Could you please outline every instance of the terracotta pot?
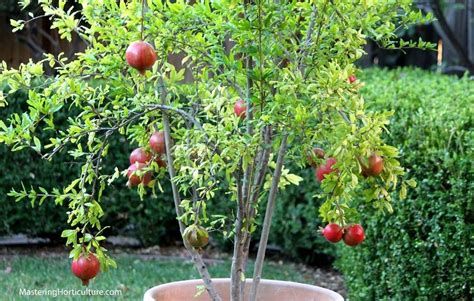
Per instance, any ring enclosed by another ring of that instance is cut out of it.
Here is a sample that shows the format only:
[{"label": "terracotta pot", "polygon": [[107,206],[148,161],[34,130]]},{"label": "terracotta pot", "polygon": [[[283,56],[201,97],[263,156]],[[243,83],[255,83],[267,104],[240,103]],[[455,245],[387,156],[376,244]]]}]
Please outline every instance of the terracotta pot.
[{"label": "terracotta pot", "polygon": [[[261,280],[259,287],[258,301],[344,301],[344,299],[337,293],[327,289],[310,285],[292,282],[269,280]],[[173,282],[154,287],[148,290],[144,296],[144,301],[211,301],[206,291],[199,296],[195,297],[198,285],[203,285],[202,280],[189,280],[187,281]],[[212,279],[215,285],[217,290],[224,301],[230,301],[229,295],[230,279]],[[246,301],[251,285],[251,280],[247,280],[245,288],[245,299]]]}]

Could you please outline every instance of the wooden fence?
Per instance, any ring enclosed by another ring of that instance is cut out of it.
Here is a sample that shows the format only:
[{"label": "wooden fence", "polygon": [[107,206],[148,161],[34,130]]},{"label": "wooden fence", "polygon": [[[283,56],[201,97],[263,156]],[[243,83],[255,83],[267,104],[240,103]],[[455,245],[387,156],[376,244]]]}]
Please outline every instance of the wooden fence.
[{"label": "wooden fence", "polygon": [[29,24],[21,32],[12,33],[12,28],[10,25],[10,16],[5,13],[0,13],[0,60],[6,61],[9,66],[14,67],[31,59],[36,60],[40,59],[43,52],[57,54],[63,52],[69,57],[75,53],[84,49],[85,45],[77,37],[73,37],[73,41],[70,43],[64,40],[60,40],[57,31],[49,29],[50,25],[49,20],[45,19],[37,20],[36,22]]},{"label": "wooden fence", "polygon": [[[40,58],[42,53],[45,52],[56,54],[63,52],[68,56],[72,56],[75,52],[83,50],[84,46],[78,38],[73,38],[73,42],[69,43],[59,40],[57,32],[49,30],[49,21],[45,19],[38,20],[27,27],[23,31],[13,34],[11,31],[10,20],[10,16],[5,13],[0,13],[0,60],[6,61],[9,66],[16,67],[22,62],[26,62],[31,58],[35,60]],[[453,32],[455,37],[461,44],[468,56],[471,62],[474,62],[474,0],[446,0],[462,6],[453,6],[445,11],[446,18]],[[373,45],[369,45],[367,49],[369,55],[361,60],[361,65],[365,67],[379,63],[384,66],[416,65],[423,68],[428,68],[436,63],[436,54],[432,53],[423,53],[419,51],[409,51],[408,55],[396,54],[398,57],[394,62],[387,64],[380,58],[394,55],[394,53],[384,52]],[[438,35],[443,43],[443,64],[448,65],[458,65],[460,61],[456,52],[446,36],[437,24],[435,24],[437,34],[435,39],[433,35],[429,35],[427,39],[437,43]],[[170,62],[178,66],[180,65],[180,56],[170,57]],[[427,38],[426,33],[422,34],[422,38]],[[190,74],[186,74],[186,78],[190,79]],[[394,60],[390,57],[387,61]]]}]

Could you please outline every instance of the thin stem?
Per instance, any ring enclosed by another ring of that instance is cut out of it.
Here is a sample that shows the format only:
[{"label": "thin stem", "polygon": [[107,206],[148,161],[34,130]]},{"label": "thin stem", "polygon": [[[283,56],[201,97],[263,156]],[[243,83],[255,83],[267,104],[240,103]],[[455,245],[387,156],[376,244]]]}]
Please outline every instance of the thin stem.
[{"label": "thin stem", "polygon": [[236,174],[237,190],[237,214],[235,224],[234,245],[232,262],[231,269],[231,301],[238,301],[242,300],[242,296],[240,293],[240,289],[241,285],[240,276],[241,270],[240,270],[242,258],[241,253],[242,229],[243,224],[244,204],[244,200],[242,188],[241,176],[241,172],[242,158],[239,165],[240,166],[239,170]]},{"label": "thin stem", "polygon": [[330,1],[332,5],[334,10],[338,16],[341,20],[343,24],[343,25],[347,25],[347,21],[343,14],[339,11],[337,6],[335,5],[334,0],[330,0]]},{"label": "thin stem", "polygon": [[[268,166],[270,153],[271,153],[271,126],[264,127],[263,140],[263,146],[258,156],[255,164],[256,166],[256,171],[253,182],[252,193],[246,207],[246,211],[247,221],[245,230],[243,232],[243,242],[242,253],[241,270],[245,275],[249,255],[251,236],[250,228],[253,222],[254,217],[256,213],[256,205],[260,191],[263,185]],[[241,287],[244,288],[245,284],[244,282]]]},{"label": "thin stem", "polygon": [[121,128],[131,123],[137,119],[150,113],[157,110],[170,111],[176,112],[180,115],[185,119],[193,123],[195,127],[202,131],[205,135],[204,136],[207,144],[212,145],[209,141],[209,139],[205,131],[200,123],[191,115],[183,110],[166,105],[155,104],[157,105],[146,106],[147,110],[138,113],[127,119],[126,119],[112,127],[103,127],[85,131],[76,134],[70,137],[67,137],[49,153],[43,155],[41,159],[50,159],[58,152],[65,147],[70,140],[76,138],[95,132],[104,132],[111,133],[116,131]]},{"label": "thin stem", "polygon": [[141,32],[140,30],[141,41],[143,41],[144,37],[144,20],[145,4],[145,0],[142,0],[142,4],[141,17]]},{"label": "thin stem", "polygon": [[310,19],[310,23],[309,24],[305,41],[301,49],[301,53],[299,67],[301,72],[303,72],[302,62],[309,46],[311,43],[312,36],[314,31],[315,23],[317,15],[317,7],[315,6],[314,5]]},{"label": "thin stem", "polygon": [[[165,136],[165,145],[168,171],[172,188],[173,198],[181,235],[183,235],[185,228],[185,226],[179,218],[181,215],[181,210],[180,208],[181,200],[178,189],[174,181],[175,175],[175,170],[173,164],[173,158],[171,150],[171,131],[169,118],[167,113],[164,109],[163,114],[163,124]],[[207,267],[199,253],[193,248],[189,244],[185,239],[182,239],[186,248],[190,253],[196,267],[203,281],[209,295],[213,301],[222,301],[213,284],[209,273]],[[165,105],[167,101],[167,92],[165,88],[163,79],[161,77],[159,81],[160,96],[162,105]]]},{"label": "thin stem", "polygon": [[[248,201],[249,198],[250,182],[253,166],[248,162],[243,175],[242,192],[238,201],[237,215],[234,246],[234,255],[231,273],[231,284],[230,293],[232,301],[242,301],[242,282],[241,280],[242,276],[241,272],[242,264],[243,237],[242,232],[243,221],[248,220],[245,211],[245,205]],[[247,55],[245,59],[245,68],[247,72],[247,78],[245,95],[246,105],[246,133],[251,136],[253,133],[252,119],[253,121],[253,110],[251,101],[252,95],[252,90],[253,82],[250,76],[250,72],[253,68],[253,60],[251,55]],[[254,0],[245,0],[245,6],[252,4]]]},{"label": "thin stem", "polygon": [[263,268],[263,264],[265,256],[272,219],[277,194],[283,166],[285,154],[286,156],[288,132],[283,135],[278,155],[276,165],[268,198],[267,208],[266,209],[263,227],[256,260],[252,284],[249,301],[253,301],[257,300],[258,286],[260,281]]},{"label": "thin stem", "polygon": [[[318,26],[316,39],[314,45],[318,45],[321,34],[321,32],[323,25],[324,21],[324,17],[326,13],[327,3],[328,5],[329,0],[326,0],[323,6],[322,10],[320,14],[321,17]],[[310,72],[308,72],[305,77],[304,73],[303,75],[305,80],[306,80]],[[315,64],[314,63],[314,53],[313,55],[313,60],[312,69]],[[301,68],[302,72],[304,72],[304,68],[302,66]],[[301,62],[303,62],[302,60]]]}]

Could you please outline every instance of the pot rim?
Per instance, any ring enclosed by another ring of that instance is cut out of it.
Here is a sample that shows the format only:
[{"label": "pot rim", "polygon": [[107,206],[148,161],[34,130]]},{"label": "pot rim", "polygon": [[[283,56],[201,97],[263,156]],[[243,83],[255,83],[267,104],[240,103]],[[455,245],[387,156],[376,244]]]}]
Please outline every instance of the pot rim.
[{"label": "pot rim", "polygon": [[[324,293],[332,298],[336,301],[344,301],[343,297],[339,294],[329,289],[313,285],[289,281],[275,280],[267,279],[260,280],[260,284],[269,284],[295,287],[304,288],[311,291]],[[154,300],[152,296],[155,291],[171,287],[174,287],[184,285],[203,285],[203,279],[189,279],[191,280],[176,281],[167,283],[152,287],[145,292],[143,301],[147,301]],[[217,284],[220,283],[230,283],[230,278],[213,278],[212,282]],[[253,279],[248,279],[245,281],[247,285],[248,284],[252,283]]]}]

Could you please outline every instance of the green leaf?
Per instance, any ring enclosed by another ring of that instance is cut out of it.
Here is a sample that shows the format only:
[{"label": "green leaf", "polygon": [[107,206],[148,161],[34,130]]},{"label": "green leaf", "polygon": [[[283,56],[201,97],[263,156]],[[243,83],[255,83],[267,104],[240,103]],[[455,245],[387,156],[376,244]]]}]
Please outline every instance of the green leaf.
[{"label": "green leaf", "polygon": [[294,185],[299,185],[300,182],[303,181],[303,178],[298,176],[294,174],[288,174],[285,176],[286,180],[287,180]]},{"label": "green leaf", "polygon": [[405,184],[403,183],[402,182],[399,194],[400,199],[404,200],[405,198],[406,200],[407,192],[407,188]]},{"label": "green leaf", "polygon": [[12,32],[16,32],[21,30],[23,29],[25,24],[24,21],[20,20],[15,20],[11,19],[10,22],[10,24],[13,28]]},{"label": "green leaf", "polygon": [[36,152],[40,153],[41,151],[41,142],[36,136],[34,137],[33,138],[34,146],[32,147]]},{"label": "green leaf", "polygon": [[77,232],[77,230],[66,229],[68,230],[64,230],[61,234],[61,237],[66,238],[76,234]]},{"label": "green leaf", "polygon": [[408,185],[413,188],[415,188],[417,185],[417,183],[415,179],[410,179],[406,181],[407,185]]},{"label": "green leaf", "polygon": [[92,240],[93,238],[93,236],[91,234],[87,233],[84,235],[84,242],[88,242]]},{"label": "green leaf", "polygon": [[202,295],[206,290],[205,286],[203,285],[196,285],[196,292],[194,296],[194,298],[196,298]]}]

